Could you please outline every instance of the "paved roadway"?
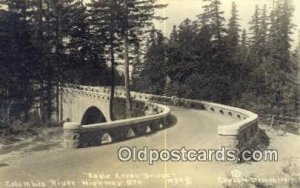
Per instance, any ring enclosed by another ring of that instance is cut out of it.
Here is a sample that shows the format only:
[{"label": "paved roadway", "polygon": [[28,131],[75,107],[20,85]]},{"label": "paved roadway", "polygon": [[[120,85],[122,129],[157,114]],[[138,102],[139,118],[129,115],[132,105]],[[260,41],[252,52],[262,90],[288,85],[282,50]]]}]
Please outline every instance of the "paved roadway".
[{"label": "paved roadway", "polygon": [[118,149],[122,146],[127,146],[131,147],[136,146],[140,149],[146,146],[152,149],[180,149],[184,147],[191,149],[218,148],[218,141],[216,133],[217,126],[221,124],[228,124],[233,122],[233,120],[204,111],[171,107],[172,113],[177,119],[177,123],[168,129],[159,132],[155,134],[126,141],[103,146],[72,150],[51,150],[27,153],[21,156],[10,158],[2,162],[10,165],[0,167],[0,188],[13,187],[24,187],[29,184],[31,185],[26,187],[77,187],[81,188],[90,187],[123,187],[162,188],[166,187],[175,188],[193,187],[197,188],[202,187],[222,187],[218,179],[227,175],[223,172],[229,170],[229,164],[213,162],[158,162],[153,165],[149,165],[145,162],[119,162],[117,155]]}]

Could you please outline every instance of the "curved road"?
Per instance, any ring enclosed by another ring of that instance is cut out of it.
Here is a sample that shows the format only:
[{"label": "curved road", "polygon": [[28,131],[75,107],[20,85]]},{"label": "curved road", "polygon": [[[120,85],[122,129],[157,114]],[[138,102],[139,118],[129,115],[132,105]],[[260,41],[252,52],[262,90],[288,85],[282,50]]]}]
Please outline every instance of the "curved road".
[{"label": "curved road", "polygon": [[223,187],[219,182],[219,178],[225,176],[224,171],[229,165],[225,163],[209,162],[157,162],[149,166],[147,162],[122,162],[118,160],[117,152],[121,146],[136,147],[140,149],[146,146],[151,149],[180,149],[185,146],[188,149],[218,149],[217,126],[221,125],[229,124],[235,121],[209,112],[175,107],[171,107],[172,114],[177,118],[177,123],[173,126],[167,129],[148,136],[133,139],[123,142],[106,145],[105,146],[71,150],[52,150],[26,153],[25,155],[4,160],[2,162],[10,165],[0,167],[0,188],[13,187],[30,187],[77,187],[81,188],[88,187],[147,187],[151,188],[155,187],[159,188],[168,187],[173,188],[196,187]]}]

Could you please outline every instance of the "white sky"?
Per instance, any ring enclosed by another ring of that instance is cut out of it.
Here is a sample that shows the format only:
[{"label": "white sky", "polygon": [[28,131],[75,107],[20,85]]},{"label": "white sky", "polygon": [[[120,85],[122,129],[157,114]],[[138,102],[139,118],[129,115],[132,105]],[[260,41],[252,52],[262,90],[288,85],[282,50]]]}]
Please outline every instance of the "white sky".
[{"label": "white sky", "polygon": [[[196,19],[196,15],[202,14],[202,7],[204,4],[203,0],[159,0],[160,3],[168,4],[168,7],[163,10],[160,10],[156,13],[159,15],[164,15],[169,18],[163,23],[157,23],[155,24],[157,28],[163,30],[166,36],[168,36],[172,29],[174,25],[179,25],[184,19],[188,18],[192,20]],[[248,29],[248,24],[254,12],[255,6],[257,4],[262,8],[265,3],[269,11],[273,8],[273,0],[221,0],[222,4],[222,9],[225,13],[226,20],[230,15],[231,5],[233,1],[235,1],[237,5],[239,12],[239,17],[242,30],[243,29]],[[292,0],[295,6],[295,10],[293,20],[293,22],[296,26],[293,32],[294,32],[292,37],[293,41],[293,47],[295,47],[298,41],[298,35],[300,28],[300,0]],[[84,0],[85,2],[89,2],[91,0]]]},{"label": "white sky", "polygon": [[[167,16],[169,18],[164,23],[157,23],[156,27],[163,30],[168,36],[172,29],[173,25],[179,25],[184,19],[188,18],[193,20],[197,18],[195,16],[202,13],[202,7],[205,3],[201,0],[158,0],[162,3],[168,4],[168,7],[163,10],[159,10],[158,14]],[[273,8],[273,0],[222,0],[222,9],[225,13],[226,20],[230,15],[231,5],[233,1],[235,1],[239,12],[239,16],[241,27],[248,30],[248,24],[254,12],[256,3],[262,8],[265,3],[269,11]],[[293,0],[294,5],[296,6],[294,14],[293,23],[296,24],[296,28],[294,30],[294,34],[292,38],[294,39],[293,46],[297,45],[298,36],[298,32],[300,29],[300,0]]]}]

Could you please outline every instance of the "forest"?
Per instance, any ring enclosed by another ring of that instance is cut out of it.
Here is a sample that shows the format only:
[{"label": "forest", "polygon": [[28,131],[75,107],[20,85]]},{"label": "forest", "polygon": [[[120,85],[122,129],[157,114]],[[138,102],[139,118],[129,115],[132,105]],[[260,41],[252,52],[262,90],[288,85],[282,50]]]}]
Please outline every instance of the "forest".
[{"label": "forest", "polygon": [[143,63],[136,67],[138,73],[133,75],[135,89],[142,92],[195,99],[212,101],[248,109],[259,114],[285,115],[294,117],[299,115],[299,109],[297,103],[299,80],[298,75],[299,71],[300,43],[296,49],[292,49],[291,44],[295,39],[290,38],[296,27],[292,22],[294,7],[291,0],[281,0],[275,1],[273,10],[268,10],[266,5],[262,7],[256,6],[253,15],[249,21],[249,28],[242,28],[239,22],[239,12],[237,6],[233,1],[229,21],[225,19],[221,0],[208,0],[199,15],[194,20],[186,19],[178,26],[174,26],[169,37],[165,37],[161,31],[152,31],[149,37]]},{"label": "forest", "polygon": [[[58,88],[68,83],[98,86],[110,86],[113,94],[115,86],[125,86],[127,92],[126,109],[130,110],[130,90],[154,94],[204,100],[245,108],[259,114],[268,114],[298,116],[299,110],[297,105],[298,79],[300,52],[300,43],[296,49],[291,47],[292,40],[291,36],[295,29],[292,19],[294,7],[291,0],[276,0],[273,10],[268,10],[266,6],[256,7],[249,24],[249,29],[240,27],[238,6],[233,1],[230,19],[226,21],[222,7],[222,0],[203,0],[205,4],[193,20],[187,19],[173,29],[169,37],[153,26],[155,22],[167,20],[167,18],[155,14],[156,10],[165,8],[168,4],[161,4],[156,0],[92,0],[87,3],[82,0],[2,0],[0,7],[0,127],[8,126],[15,121],[28,122],[33,118],[32,109],[39,109],[39,121],[44,125],[51,125],[53,114],[58,113]],[[111,105],[115,97],[111,94]]]}]

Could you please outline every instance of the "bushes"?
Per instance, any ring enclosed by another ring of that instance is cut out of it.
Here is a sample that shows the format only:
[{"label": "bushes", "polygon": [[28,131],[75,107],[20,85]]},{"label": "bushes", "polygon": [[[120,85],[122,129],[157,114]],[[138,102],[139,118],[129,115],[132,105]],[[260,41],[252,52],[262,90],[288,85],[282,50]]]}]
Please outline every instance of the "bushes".
[{"label": "bushes", "polygon": [[19,138],[24,137],[30,137],[38,135],[38,129],[53,126],[57,126],[57,124],[52,122],[47,125],[41,122],[41,121],[37,114],[33,113],[34,114],[30,114],[28,121],[23,121],[19,119],[12,119],[9,121],[4,122],[4,120],[0,121],[0,135],[1,137],[0,142],[6,144],[14,142],[19,140]]}]

